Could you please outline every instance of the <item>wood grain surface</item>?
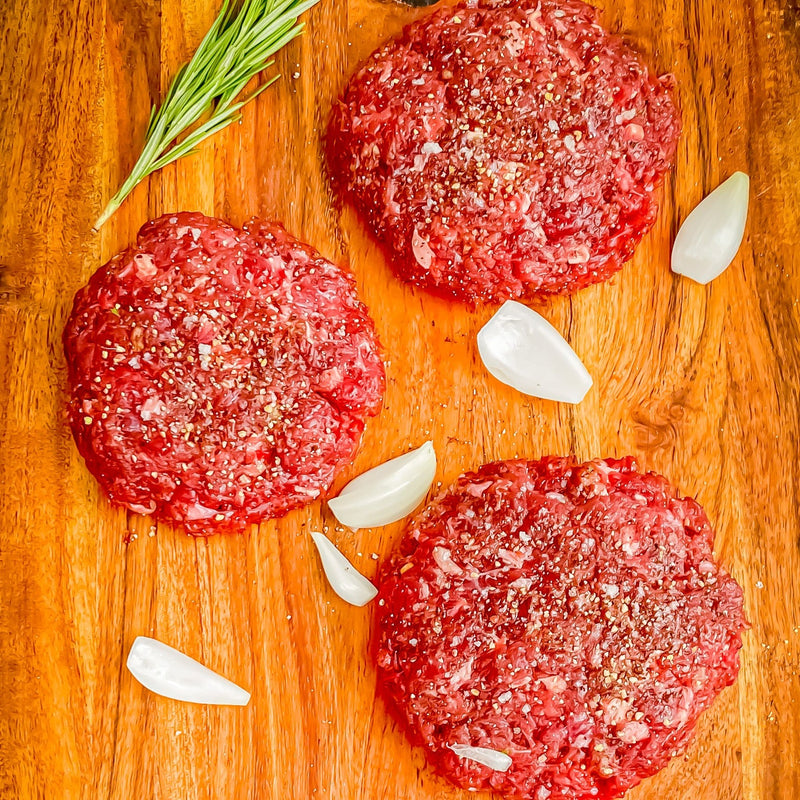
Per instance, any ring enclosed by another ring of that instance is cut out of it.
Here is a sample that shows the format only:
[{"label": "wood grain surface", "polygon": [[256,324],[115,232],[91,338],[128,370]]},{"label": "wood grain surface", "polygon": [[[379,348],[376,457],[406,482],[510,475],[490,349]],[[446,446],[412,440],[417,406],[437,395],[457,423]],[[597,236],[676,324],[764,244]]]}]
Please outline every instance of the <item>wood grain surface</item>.
[{"label": "wood grain surface", "polygon": [[[90,226],[137,156],[150,110],[214,18],[215,0],[3,0],[0,4],[0,746],[0,798],[268,800],[441,800],[468,797],[431,773],[375,700],[375,675],[366,653],[371,611],[347,607],[332,594],[321,574],[307,531],[322,526],[370,577],[397,539],[403,525],[356,532],[341,530],[320,503],[244,535],[197,540],[109,505],[80,460],[65,423],[65,370],[59,337],[74,293],[98,266],[133,240],[141,223],[165,211],[195,209],[240,223],[253,214],[281,219],[289,229],[353,271],[387,349],[389,383],[384,412],[370,423],[350,476],[431,436],[438,450],[442,483],[490,459],[574,452],[581,457],[632,454],[700,500],[718,529],[717,554],[743,586],[752,630],[746,634],[739,680],[703,719],[689,753],[628,795],[633,800],[792,800],[800,796],[800,466],[800,259],[800,10],[796,0],[603,0],[606,25],[623,33],[657,68],[676,74],[684,120],[677,167],[666,183],[660,220],[626,269],[614,281],[540,307],[585,361],[596,385],[577,408],[521,397],[488,377],[477,358],[475,334],[492,309],[466,310],[400,284],[352,212],[335,204],[323,165],[321,137],[332,102],[357,61],[421,11],[370,0],[324,0],[308,17],[308,32],[277,58],[283,78],[245,110],[243,122],[140,186],[98,236]],[[668,255],[677,224],[704,194],[738,168],[750,172],[753,190],[748,237],[732,268],[706,288],[670,274]],[[146,692],[123,667],[129,646],[137,634],[157,636],[253,690],[248,708],[208,708],[174,703]]]}]

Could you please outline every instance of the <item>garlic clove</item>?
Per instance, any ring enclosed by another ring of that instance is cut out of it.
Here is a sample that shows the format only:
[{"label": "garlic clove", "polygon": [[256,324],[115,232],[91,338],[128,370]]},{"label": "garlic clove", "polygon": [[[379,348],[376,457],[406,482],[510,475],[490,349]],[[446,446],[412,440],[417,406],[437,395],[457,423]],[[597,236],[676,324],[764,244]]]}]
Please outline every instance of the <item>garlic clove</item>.
[{"label": "garlic clove", "polygon": [[478,350],[486,368],[495,378],[525,394],[551,400],[575,404],[582,400],[592,385],[592,378],[576,354],[554,327],[535,311],[515,301],[507,301],[483,327],[478,334]]},{"label": "garlic clove", "polygon": [[386,525],[399,520],[411,513],[424,499],[433,481],[436,471],[436,456],[432,442],[428,441],[418,448],[383,463],[363,473],[348,483],[337,497],[329,500],[328,505],[339,522],[354,529]]},{"label": "garlic clove", "polygon": [[151,691],[162,696],[184,702],[217,705],[247,705],[250,699],[250,693],[181,652],[155,639],[139,636],[133,642],[126,663],[128,669],[137,681]]},{"label": "garlic clove", "polygon": [[513,763],[511,757],[505,753],[489,748],[468,746],[469,745],[455,745],[447,745],[458,757],[472,760],[496,771],[503,772],[507,771]]},{"label": "garlic clove", "polygon": [[319,553],[323,568],[331,587],[340,598],[353,605],[361,607],[370,602],[377,594],[377,589],[368,579],[355,569],[349,561],[324,534],[312,531],[311,535]]},{"label": "garlic clove", "polygon": [[700,202],[692,211],[681,225],[673,245],[671,263],[672,271],[685,276],[701,284],[706,284],[721,274],[732,262],[742,243],[748,214],[750,179],[744,172],[736,172]]}]

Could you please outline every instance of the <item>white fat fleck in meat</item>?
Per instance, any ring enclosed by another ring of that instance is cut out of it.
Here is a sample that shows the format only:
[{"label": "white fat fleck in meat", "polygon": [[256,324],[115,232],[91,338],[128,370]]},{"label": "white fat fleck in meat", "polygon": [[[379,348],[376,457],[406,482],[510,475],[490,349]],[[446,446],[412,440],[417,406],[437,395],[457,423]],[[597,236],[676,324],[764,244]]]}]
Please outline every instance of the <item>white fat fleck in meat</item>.
[{"label": "white fat fleck in meat", "polygon": [[199,240],[202,232],[199,228],[192,226],[178,226],[175,231],[176,237],[181,238],[189,234],[195,242]]},{"label": "white fat fleck in meat", "polygon": [[147,422],[155,415],[161,414],[164,409],[164,405],[160,398],[156,396],[150,396],[141,406],[139,412],[142,419]]},{"label": "white fat fleck in meat", "polygon": [[588,262],[591,256],[591,252],[587,246],[583,245],[582,246],[575,248],[568,257],[568,263],[573,264],[584,264]]},{"label": "white fat fleck in meat", "polygon": [[631,123],[625,127],[624,134],[625,139],[634,142],[640,142],[644,140],[645,136],[644,128],[640,124]]},{"label": "white fat fleck in meat", "polygon": [[603,721],[608,725],[617,725],[625,721],[627,714],[631,707],[631,703],[621,698],[613,697],[604,703]]},{"label": "white fat fleck in meat", "polygon": [[556,675],[551,676],[546,676],[541,678],[541,682],[547,689],[555,694],[560,694],[567,688],[567,684],[563,677]]},{"label": "white fat fleck in meat", "polygon": [[136,273],[139,278],[143,280],[150,280],[158,274],[158,269],[152,256],[147,253],[139,253],[135,255],[133,260]]},{"label": "white fat fleck in meat", "polygon": [[127,503],[126,505],[134,512],[145,516],[151,514],[156,510],[157,506],[156,502],[151,502],[147,505],[134,503]]},{"label": "white fat fleck in meat", "polygon": [[547,36],[547,29],[542,24],[542,15],[541,8],[537,7],[535,8],[526,10],[525,13],[527,17],[528,23],[532,30],[541,36]]},{"label": "white fat fleck in meat", "polygon": [[435,547],[432,553],[434,560],[443,573],[450,575],[460,575],[464,572],[462,568],[453,562],[451,552],[447,548],[441,547]]},{"label": "white fat fleck in meat", "polygon": [[505,42],[505,46],[509,54],[513,58],[517,58],[524,51],[526,44],[526,39],[523,33],[523,29],[520,23],[512,20],[506,24],[505,29],[506,38]]},{"label": "white fat fleck in meat", "polygon": [[497,554],[504,564],[518,568],[523,566],[525,562],[525,556],[523,553],[515,552],[502,548],[498,548]]},{"label": "white fat fleck in meat", "polygon": [[646,723],[639,721],[632,721],[625,724],[618,732],[618,738],[625,743],[630,744],[634,744],[650,737],[650,728]]},{"label": "white fat fleck in meat", "polygon": [[568,500],[562,493],[558,492],[551,491],[546,493],[547,498],[558,502],[562,504],[567,504]]},{"label": "white fat fleck in meat", "polygon": [[574,737],[571,742],[571,745],[577,749],[582,749],[587,747],[593,740],[593,734],[590,730]]},{"label": "white fat fleck in meat", "polygon": [[422,146],[421,150],[423,154],[428,155],[433,154],[437,154],[442,152],[441,146],[436,142],[425,142]]},{"label": "white fat fleck in meat", "polygon": [[628,556],[634,556],[638,553],[641,546],[640,539],[635,530],[631,529],[630,527],[626,527],[621,533],[621,550]]},{"label": "white fat fleck in meat", "polygon": [[475,482],[471,482],[464,487],[464,491],[473,496],[474,497],[481,497],[488,488],[492,486],[492,481],[488,480],[487,481]]},{"label": "white fat fleck in meat", "polygon": [[453,689],[460,687],[471,679],[473,668],[474,658],[469,658],[453,673],[450,679],[450,684]]},{"label": "white fat fleck in meat", "polygon": [[411,244],[413,254],[418,264],[424,269],[429,269],[434,258],[434,254],[428,243],[419,233],[415,226],[412,236]]},{"label": "white fat fleck in meat", "polygon": [[302,494],[312,499],[318,498],[321,493],[319,489],[309,487],[295,486],[294,489],[298,494]]}]

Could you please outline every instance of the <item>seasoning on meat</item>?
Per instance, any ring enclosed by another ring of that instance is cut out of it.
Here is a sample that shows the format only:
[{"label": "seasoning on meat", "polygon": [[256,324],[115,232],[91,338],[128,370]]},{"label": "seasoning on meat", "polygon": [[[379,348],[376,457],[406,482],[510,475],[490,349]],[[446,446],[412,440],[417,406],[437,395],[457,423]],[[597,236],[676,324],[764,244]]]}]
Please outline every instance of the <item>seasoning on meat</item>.
[{"label": "seasoning on meat", "polygon": [[[440,772],[462,787],[493,790],[533,800],[602,800],[615,797],[662,768],[688,744],[699,716],[737,675],[742,630],[746,627],[740,586],[712,558],[713,531],[703,510],[694,499],[682,498],[661,475],[639,473],[632,458],[578,463],[569,457],[491,463],[461,478],[411,522],[398,552],[382,572],[374,644],[380,688],[415,743],[423,746]],[[452,752],[456,745],[486,748],[509,755],[513,764],[503,773]]]},{"label": "seasoning on meat", "polygon": [[399,277],[445,295],[469,301],[496,301],[542,293],[567,293],[608,278],[622,267],[657,216],[656,187],[674,159],[680,119],[670,94],[671,77],[655,78],[632,49],[597,23],[598,11],[578,0],[472,0],[442,9],[406,28],[401,37],[379,48],[353,76],[341,102],[335,107],[328,135],[328,154],[334,176],[392,255]]},{"label": "seasoning on meat", "polygon": [[378,412],[386,380],[372,321],[356,294],[352,278],[276,224],[253,219],[240,229],[197,213],[178,213],[147,223],[139,232],[138,243],[103,266],[78,293],[63,336],[71,389],[70,420],[79,451],[111,499],[137,512],[176,522],[195,535],[236,530],[311,502],[328,489],[337,471],[353,457],[367,418]]}]

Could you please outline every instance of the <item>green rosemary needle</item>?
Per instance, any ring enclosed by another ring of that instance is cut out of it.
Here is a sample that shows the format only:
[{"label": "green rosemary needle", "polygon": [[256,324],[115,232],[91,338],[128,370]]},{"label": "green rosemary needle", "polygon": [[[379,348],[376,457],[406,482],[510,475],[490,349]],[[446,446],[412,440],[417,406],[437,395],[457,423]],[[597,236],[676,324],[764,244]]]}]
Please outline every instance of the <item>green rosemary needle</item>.
[{"label": "green rosemary needle", "polygon": [[[304,26],[297,18],[320,0],[243,0],[239,4],[224,0],[219,13],[191,60],[182,66],[174,78],[160,107],[152,109],[143,149],[129,176],[108,204],[94,226],[97,231],[114,213],[137,184],[154,171],[194,151],[199,143],[241,117],[241,108],[276,80],[276,76],[242,99],[236,100],[251,78],[275,62],[269,58],[303,31]],[[207,112],[211,112],[206,120],[192,128]],[[178,140],[190,128],[189,133]]]}]

